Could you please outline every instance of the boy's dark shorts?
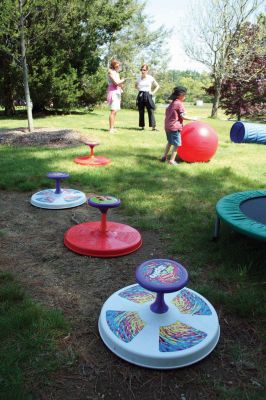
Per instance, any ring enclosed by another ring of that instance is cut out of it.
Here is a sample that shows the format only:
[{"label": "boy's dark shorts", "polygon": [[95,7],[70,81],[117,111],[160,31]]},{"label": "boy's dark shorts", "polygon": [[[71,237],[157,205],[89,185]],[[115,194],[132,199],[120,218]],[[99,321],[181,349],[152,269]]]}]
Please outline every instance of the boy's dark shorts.
[{"label": "boy's dark shorts", "polygon": [[166,132],[166,134],[167,140],[170,145],[179,146],[181,146],[182,142],[181,139],[181,135],[180,131],[174,131],[176,132],[171,131],[170,132]]}]

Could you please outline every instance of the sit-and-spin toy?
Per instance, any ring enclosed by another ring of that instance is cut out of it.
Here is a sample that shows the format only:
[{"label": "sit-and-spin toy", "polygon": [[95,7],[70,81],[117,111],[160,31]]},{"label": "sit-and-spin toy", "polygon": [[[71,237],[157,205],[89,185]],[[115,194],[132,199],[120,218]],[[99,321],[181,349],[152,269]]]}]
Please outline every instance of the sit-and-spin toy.
[{"label": "sit-and-spin toy", "polygon": [[136,284],[125,287],[112,294],[103,305],[99,319],[99,331],[102,339],[108,348],[118,356],[131,363],[149,368],[160,369],[170,369],[182,367],[195,363],[206,357],[216,347],[220,334],[219,321],[215,310],[211,304],[202,296],[196,292],[186,287],[188,276],[186,269],[180,264],[172,260],[164,259],[154,259],[145,262],[136,269]]},{"label": "sit-and-spin toy", "polygon": [[85,144],[90,147],[90,155],[88,156],[80,156],[75,158],[74,161],[75,163],[80,164],[86,166],[103,166],[108,164],[112,161],[111,160],[105,157],[101,156],[95,156],[94,153],[94,147],[100,144],[99,142],[93,141],[89,141],[91,142],[86,142]]},{"label": "sit-and-spin toy", "polygon": [[140,233],[134,228],[124,224],[107,221],[107,212],[109,208],[115,208],[122,204],[120,200],[112,196],[95,196],[88,199],[88,204],[91,206],[99,209],[101,213],[101,221],[92,222],[85,222],[72,227],[65,233],[64,239],[64,243],[70,250],[83,255],[98,257],[115,257],[125,255],[136,250],[142,245],[142,241]]},{"label": "sit-and-spin toy", "polygon": [[31,204],[35,206],[40,208],[51,209],[63,209],[76,207],[86,202],[86,195],[82,192],[78,190],[72,189],[61,189],[60,184],[61,179],[65,179],[69,177],[69,174],[64,172],[49,172],[47,175],[48,178],[55,180],[56,185],[55,189],[46,189],[38,192],[31,196]]}]

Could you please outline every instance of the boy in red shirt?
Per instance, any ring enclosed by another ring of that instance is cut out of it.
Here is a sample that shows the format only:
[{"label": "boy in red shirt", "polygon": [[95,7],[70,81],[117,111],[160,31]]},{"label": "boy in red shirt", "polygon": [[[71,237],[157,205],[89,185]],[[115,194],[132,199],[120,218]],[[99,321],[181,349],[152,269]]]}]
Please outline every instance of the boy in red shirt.
[{"label": "boy in red shirt", "polygon": [[185,110],[183,104],[186,96],[187,90],[184,86],[178,86],[173,89],[173,92],[170,97],[172,101],[165,111],[165,129],[167,140],[167,144],[165,150],[164,155],[161,159],[162,162],[166,162],[169,151],[172,145],[173,147],[172,153],[169,162],[170,165],[178,165],[176,161],[175,161],[177,149],[181,144],[181,132],[183,125],[183,120],[197,120],[197,118],[189,118],[185,117]]}]

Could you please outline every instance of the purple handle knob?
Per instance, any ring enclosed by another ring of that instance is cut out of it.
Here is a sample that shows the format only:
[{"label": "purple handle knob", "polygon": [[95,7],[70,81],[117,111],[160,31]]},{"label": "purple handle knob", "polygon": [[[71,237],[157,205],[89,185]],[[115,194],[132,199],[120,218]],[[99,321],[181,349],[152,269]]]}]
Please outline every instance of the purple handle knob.
[{"label": "purple handle knob", "polygon": [[144,262],[136,269],[136,279],[139,284],[143,287],[150,291],[158,293],[155,301],[150,307],[152,311],[159,314],[164,313],[168,310],[168,307],[164,300],[164,293],[169,293],[177,291],[183,288],[186,284],[188,280],[188,274],[185,268],[180,264],[172,260],[164,259],[155,259]]},{"label": "purple handle knob", "polygon": [[49,172],[47,175],[48,178],[53,179],[55,180],[56,186],[55,194],[59,194],[63,192],[62,191],[60,185],[60,179],[65,179],[69,177],[69,174],[64,172]]},{"label": "purple handle knob", "polygon": [[114,197],[110,196],[95,196],[88,199],[88,204],[99,209],[102,215],[101,216],[101,225],[100,229],[103,234],[107,231],[107,212],[109,208],[115,208],[120,206],[121,202],[120,200]]},{"label": "purple handle knob", "polygon": [[119,207],[121,203],[120,199],[118,199],[112,196],[104,195],[106,196],[95,196],[88,199],[88,204],[92,206],[93,207],[99,208],[102,213],[106,213],[107,212],[109,208],[114,208]]}]

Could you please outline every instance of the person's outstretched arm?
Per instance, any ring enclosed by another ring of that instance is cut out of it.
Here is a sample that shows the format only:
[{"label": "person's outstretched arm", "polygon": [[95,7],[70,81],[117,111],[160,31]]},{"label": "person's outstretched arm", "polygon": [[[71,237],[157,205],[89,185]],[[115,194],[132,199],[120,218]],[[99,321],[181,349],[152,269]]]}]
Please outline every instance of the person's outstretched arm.
[{"label": "person's outstretched arm", "polygon": [[114,71],[110,69],[109,68],[108,75],[111,80],[115,85],[120,86],[125,82],[125,79],[120,79],[118,80],[115,73],[114,72],[116,71]]},{"label": "person's outstretched arm", "polygon": [[183,120],[194,121],[198,121],[199,119],[199,117],[194,116],[192,117],[186,116],[185,113],[182,113],[180,114],[183,119]]}]

